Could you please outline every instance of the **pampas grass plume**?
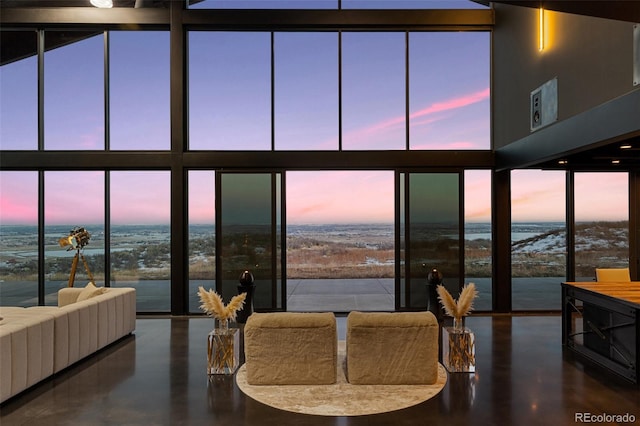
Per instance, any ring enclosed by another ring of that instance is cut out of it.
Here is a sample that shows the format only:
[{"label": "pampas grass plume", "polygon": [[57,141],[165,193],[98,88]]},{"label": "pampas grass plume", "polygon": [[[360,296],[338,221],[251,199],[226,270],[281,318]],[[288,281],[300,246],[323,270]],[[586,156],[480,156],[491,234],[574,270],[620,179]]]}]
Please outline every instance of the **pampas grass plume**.
[{"label": "pampas grass plume", "polygon": [[243,307],[247,293],[242,293],[233,297],[227,306],[225,306],[221,296],[212,289],[207,291],[201,285],[198,290],[198,294],[201,302],[200,308],[209,315],[219,320],[236,320],[237,312]]},{"label": "pampas grass plume", "polygon": [[469,283],[464,286],[457,301],[455,300],[443,285],[439,285],[436,289],[441,303],[443,306],[445,311],[448,315],[458,319],[469,314],[473,308],[473,301],[478,295],[478,291],[477,291],[474,283]]},{"label": "pampas grass plume", "polygon": [[458,312],[460,316],[465,316],[469,314],[473,309],[473,304],[474,300],[478,295],[478,291],[477,291],[474,283],[469,283],[464,286],[458,299],[457,305],[458,307]]}]

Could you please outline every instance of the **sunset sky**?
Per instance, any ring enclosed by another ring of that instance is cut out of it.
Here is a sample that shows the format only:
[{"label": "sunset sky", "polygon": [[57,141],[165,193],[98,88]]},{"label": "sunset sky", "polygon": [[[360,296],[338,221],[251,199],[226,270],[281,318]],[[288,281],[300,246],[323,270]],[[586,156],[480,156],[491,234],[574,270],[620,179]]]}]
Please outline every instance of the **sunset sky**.
[{"label": "sunset sky", "polygon": [[[405,95],[408,86],[410,149],[490,149],[489,33],[409,33],[409,81],[405,80],[405,34],[396,32],[372,33],[342,33],[342,148],[346,150],[401,150],[406,148]],[[189,148],[193,149],[271,150],[271,33],[194,32],[190,34]],[[274,33],[275,150],[338,150],[338,33]],[[112,32],[110,54],[110,149],[169,149],[169,33],[153,32]],[[104,89],[103,38],[99,36],[45,53],[45,149],[104,150]],[[394,171],[377,171],[286,172],[288,223],[392,222],[394,218]],[[37,150],[37,63],[33,57],[0,67],[0,148]],[[169,223],[170,171],[112,171],[110,176],[112,224]],[[57,172],[45,172],[45,220],[47,224],[87,224],[104,222],[104,171]],[[564,221],[564,172],[514,171],[512,178],[512,215],[514,221]],[[578,220],[627,220],[627,174],[579,174],[576,179],[576,208]],[[0,177],[0,224],[37,224],[37,172],[1,172]],[[189,174],[189,216],[192,223],[212,223],[214,213],[214,173],[195,170]],[[465,214],[468,221],[487,222],[491,219],[490,172],[470,171],[465,174]]]}]

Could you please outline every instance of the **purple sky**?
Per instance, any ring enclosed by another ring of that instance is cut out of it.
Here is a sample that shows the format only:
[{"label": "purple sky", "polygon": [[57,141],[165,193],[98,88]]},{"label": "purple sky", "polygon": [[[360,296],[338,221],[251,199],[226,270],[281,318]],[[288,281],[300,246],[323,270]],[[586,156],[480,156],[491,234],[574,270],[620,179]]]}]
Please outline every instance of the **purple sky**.
[{"label": "purple sky", "polygon": [[[405,80],[405,34],[400,32],[370,33],[342,33],[342,98],[343,150],[405,149],[405,92],[409,86],[410,149],[490,149],[489,32],[409,33],[409,81]],[[271,146],[271,68],[270,33],[190,32],[189,144],[192,149],[231,149],[270,150]],[[276,33],[274,56],[275,130],[277,150],[338,150],[338,34],[330,33]],[[169,149],[169,37],[167,32],[128,32],[111,32],[110,64],[111,146],[112,150],[141,149]],[[99,36],[45,53],[45,149],[104,150],[103,37]],[[287,173],[287,207],[289,223],[348,222],[384,222],[393,221],[393,171],[320,171]],[[37,149],[37,86],[35,57],[0,67],[1,149]],[[104,172],[45,172],[45,222],[52,224],[104,222]],[[169,171],[111,172],[111,218],[113,223],[167,223],[169,219]],[[512,185],[513,221],[564,220],[564,173],[515,170]],[[626,174],[580,174],[576,180],[576,210],[583,220],[627,219]],[[0,224],[35,223],[37,219],[37,174],[33,172],[0,172]],[[190,220],[195,223],[210,223],[213,216],[213,172],[190,172]],[[490,184],[488,172],[467,172],[465,210],[469,221],[490,221]],[[607,202],[592,203],[594,193]]]}]

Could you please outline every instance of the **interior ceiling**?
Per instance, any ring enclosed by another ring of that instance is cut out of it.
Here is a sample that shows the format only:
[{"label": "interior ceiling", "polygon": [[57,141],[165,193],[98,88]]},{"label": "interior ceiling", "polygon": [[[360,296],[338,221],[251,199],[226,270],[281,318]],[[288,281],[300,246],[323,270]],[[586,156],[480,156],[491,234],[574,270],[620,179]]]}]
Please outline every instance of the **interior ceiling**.
[{"label": "interior ceiling", "polygon": [[547,169],[568,170],[590,170],[597,171],[604,170],[608,171],[623,170],[640,170],[640,135],[623,141],[605,143],[600,146],[594,148],[590,148],[583,151],[571,153],[555,159],[541,162],[535,166],[536,168]]},{"label": "interior ceiling", "polygon": [[[640,169],[640,136],[635,136],[623,141],[602,141],[597,147],[593,147],[577,152],[567,153],[561,157],[543,161],[534,166],[547,169],[608,170],[617,168],[623,170]],[[555,0],[551,1],[501,0],[496,1],[480,0],[471,0],[488,6],[492,3],[498,3],[524,7],[543,8],[556,11],[630,22],[640,22],[640,1],[624,0],[595,1],[591,0]],[[0,66],[35,54],[37,41],[34,33],[3,31],[0,40]],[[0,8],[85,7],[93,7],[88,0],[0,0]],[[56,31],[47,34],[45,51],[98,34],[94,32]],[[171,0],[113,0],[114,7],[127,8],[168,8]],[[203,0],[190,0],[192,4]],[[630,146],[622,150],[621,146]]]},{"label": "interior ceiling", "polygon": [[496,3],[507,4],[526,7],[539,8],[556,11],[603,18],[631,22],[640,22],[640,1],[628,0],[607,0],[603,1],[591,0],[541,0],[535,1],[517,0],[479,1],[475,1],[482,4]]}]

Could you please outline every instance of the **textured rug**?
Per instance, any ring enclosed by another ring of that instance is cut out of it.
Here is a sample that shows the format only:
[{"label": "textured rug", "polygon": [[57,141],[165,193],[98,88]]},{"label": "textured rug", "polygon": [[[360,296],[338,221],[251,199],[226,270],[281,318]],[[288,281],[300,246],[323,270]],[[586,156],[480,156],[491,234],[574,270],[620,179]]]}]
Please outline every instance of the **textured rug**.
[{"label": "textured rug", "polygon": [[436,383],[432,385],[352,385],[347,382],[344,372],[345,356],[345,342],[340,341],[338,347],[338,368],[337,383],[333,385],[249,385],[246,381],[246,370],[243,364],[236,373],[236,383],[243,393],[256,400],[272,407],[292,412],[316,415],[331,416],[353,416],[375,414],[403,409],[423,402],[438,394],[447,383],[447,372],[442,365],[438,364],[438,378]]}]

